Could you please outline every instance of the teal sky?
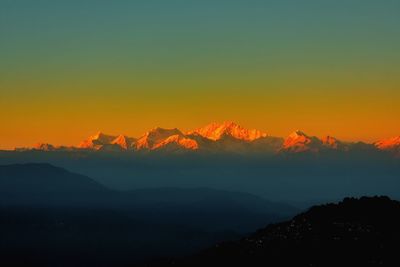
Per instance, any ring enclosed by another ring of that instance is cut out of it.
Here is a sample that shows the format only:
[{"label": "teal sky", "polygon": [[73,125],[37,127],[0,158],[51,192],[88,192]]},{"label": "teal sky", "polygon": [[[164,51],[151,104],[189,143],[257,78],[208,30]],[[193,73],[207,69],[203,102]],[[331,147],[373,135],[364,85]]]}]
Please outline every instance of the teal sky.
[{"label": "teal sky", "polygon": [[[56,143],[69,142],[96,130],[122,131],[136,135],[155,125],[189,128],[214,120],[236,120],[246,126],[263,129],[276,135],[283,135],[298,127],[319,134],[330,132],[344,138],[370,140],[400,134],[400,109],[397,101],[400,97],[400,1],[347,0],[343,1],[279,0],[269,1],[203,0],[88,1],[0,0],[0,113],[9,115],[2,119],[4,126],[0,137],[13,140],[8,146],[31,143],[34,138],[44,137]],[[73,122],[79,126],[75,134],[64,135]],[[134,125],[126,126],[126,120],[135,121]],[[29,134],[22,133],[23,126],[28,127]],[[92,114],[89,122],[87,117],[88,113]]]}]

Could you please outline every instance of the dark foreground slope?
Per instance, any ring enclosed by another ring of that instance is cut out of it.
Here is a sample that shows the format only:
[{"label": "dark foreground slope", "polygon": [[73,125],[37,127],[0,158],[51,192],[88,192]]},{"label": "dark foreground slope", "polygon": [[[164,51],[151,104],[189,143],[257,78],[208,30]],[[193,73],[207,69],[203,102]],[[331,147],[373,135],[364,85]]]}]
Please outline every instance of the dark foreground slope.
[{"label": "dark foreground slope", "polygon": [[295,217],[291,221],[270,225],[250,236],[239,241],[223,243],[193,257],[180,261],[160,265],[167,266],[400,266],[399,246],[400,242],[400,203],[385,197],[363,197],[359,199],[347,198],[338,204],[331,204],[313,207],[308,211]]}]

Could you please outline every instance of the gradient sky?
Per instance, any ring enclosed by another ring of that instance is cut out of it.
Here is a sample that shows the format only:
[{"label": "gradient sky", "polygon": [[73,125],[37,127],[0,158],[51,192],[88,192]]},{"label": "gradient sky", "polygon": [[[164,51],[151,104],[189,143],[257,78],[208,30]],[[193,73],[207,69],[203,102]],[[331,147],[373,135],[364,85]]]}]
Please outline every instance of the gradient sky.
[{"label": "gradient sky", "polygon": [[342,139],[372,141],[400,134],[400,1],[394,0],[301,0],[240,1],[232,0],[139,0],[135,1],[71,0],[0,0],[0,149],[31,145],[37,142],[72,145],[99,130],[107,133],[137,136],[154,126],[175,127],[187,130],[215,121],[233,120],[246,127],[259,129],[276,136],[285,136],[297,128],[311,135],[323,135],[330,134]]}]

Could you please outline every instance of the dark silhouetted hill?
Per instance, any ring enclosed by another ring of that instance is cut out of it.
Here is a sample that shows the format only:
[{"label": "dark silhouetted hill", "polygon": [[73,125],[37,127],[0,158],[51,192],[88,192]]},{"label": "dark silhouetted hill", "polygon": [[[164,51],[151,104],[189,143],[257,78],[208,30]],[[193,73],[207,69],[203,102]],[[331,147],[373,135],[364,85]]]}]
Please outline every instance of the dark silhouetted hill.
[{"label": "dark silhouetted hill", "polygon": [[64,169],[48,164],[15,164],[11,165],[0,165],[0,205],[34,205],[41,204],[45,205],[70,204],[84,203],[91,202],[95,199],[110,193],[111,191],[88,177],[70,172]]},{"label": "dark silhouetted hill", "polygon": [[231,230],[242,232],[251,231],[266,223],[291,216],[298,211],[291,206],[283,203],[276,203],[248,193],[232,192],[207,188],[159,188],[139,189],[131,191],[119,191],[108,189],[90,178],[47,164],[17,164],[0,166],[0,206],[62,207],[86,207],[119,210],[146,221],[159,221],[170,224],[183,224],[205,229],[210,231]]},{"label": "dark silhouetted hill", "polygon": [[301,202],[309,202],[319,198],[326,201],[339,200],[347,196],[360,197],[366,195],[386,195],[396,199],[400,199],[400,179],[400,167],[399,160],[379,151],[369,153],[370,146],[355,143],[357,150],[344,153],[335,150],[327,152],[323,151],[324,156],[317,156],[311,153],[285,153],[272,156],[258,153],[253,154],[239,155],[227,153],[208,154],[198,153],[180,154],[148,153],[138,153],[127,151],[123,153],[83,151],[30,151],[20,152],[0,151],[0,165],[31,162],[46,162],[89,177],[107,187],[119,190],[134,190],[139,188],[170,187],[210,188],[228,191],[240,191],[266,197],[271,200]]},{"label": "dark silhouetted hill", "polygon": [[27,193],[31,192],[46,193],[82,193],[105,192],[107,189],[88,177],[70,172],[64,169],[46,163],[40,164],[37,163],[33,164],[22,164],[0,165],[0,190],[4,192],[8,191],[16,193]]},{"label": "dark silhouetted hill", "polygon": [[239,241],[222,243],[197,255],[181,261],[172,261],[162,266],[400,266],[400,259],[398,252],[400,241],[400,203],[385,197],[363,197],[359,199],[345,198],[341,203],[316,206],[286,222],[270,225]]},{"label": "dark silhouetted hill", "polygon": [[130,191],[118,191],[109,189],[87,177],[47,164],[16,164],[0,166],[0,266],[130,266],[144,260],[166,257],[188,255],[224,240],[236,239],[268,222],[275,222],[295,213],[297,209],[285,204],[271,202],[257,196],[245,193],[223,191],[206,188],[155,188]]}]

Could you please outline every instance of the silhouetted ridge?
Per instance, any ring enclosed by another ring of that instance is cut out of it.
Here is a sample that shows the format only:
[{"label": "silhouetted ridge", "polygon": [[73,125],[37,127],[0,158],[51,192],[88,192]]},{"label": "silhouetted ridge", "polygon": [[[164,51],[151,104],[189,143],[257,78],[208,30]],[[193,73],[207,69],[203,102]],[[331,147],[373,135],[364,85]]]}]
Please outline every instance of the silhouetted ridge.
[{"label": "silhouetted ridge", "polygon": [[400,203],[392,200],[387,197],[363,197],[359,199],[347,198],[337,204],[330,204],[313,207],[306,212],[294,217],[292,220],[282,223],[270,225],[250,236],[239,241],[220,244],[202,253],[177,263],[169,263],[170,266],[400,266],[400,259],[398,255],[398,245],[400,241]]},{"label": "silhouetted ridge", "polygon": [[86,176],[73,173],[61,168],[49,164],[41,163],[0,165],[0,199],[3,203],[13,203],[17,204],[28,203],[32,204],[38,202],[46,203],[51,205],[59,202],[72,203],[79,200],[86,199],[90,199],[98,195],[109,191],[108,189]]},{"label": "silhouetted ridge", "polygon": [[311,207],[309,211],[308,211],[295,217],[294,220],[309,220],[318,223],[334,221],[344,221],[372,223],[376,225],[382,224],[383,225],[391,224],[394,218],[400,220],[395,215],[400,212],[400,202],[392,200],[388,197],[384,196],[376,197],[348,198],[346,198],[337,204],[329,204]]}]

